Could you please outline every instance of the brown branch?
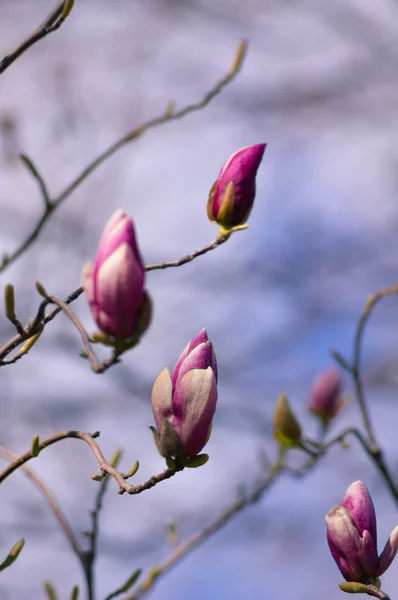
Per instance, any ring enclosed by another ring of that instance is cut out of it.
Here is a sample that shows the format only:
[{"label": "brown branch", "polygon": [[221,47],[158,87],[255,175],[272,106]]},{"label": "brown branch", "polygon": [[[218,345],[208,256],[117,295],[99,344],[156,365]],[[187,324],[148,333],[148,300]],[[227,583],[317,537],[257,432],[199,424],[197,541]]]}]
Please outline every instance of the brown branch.
[{"label": "brown branch", "polygon": [[[247,50],[247,43],[242,41],[238,48],[233,64],[227,74],[218,81],[205,95],[201,100],[186,106],[179,110],[175,111],[169,106],[164,114],[149,120],[126,134],[114,143],[96,158],[57,196],[51,199],[46,188],[45,206],[44,211],[27,238],[12,254],[6,255],[0,268],[0,273],[25,253],[39,236],[42,230],[53,213],[75,190],[85,179],[105,161],[123,147],[132,141],[137,139],[150,129],[166,123],[180,119],[193,112],[203,109],[233,80],[240,70]],[[41,175],[38,179],[43,191],[44,180]]]},{"label": "brown branch", "polygon": [[[130,476],[119,471],[107,462],[101,450],[95,440],[100,434],[98,431],[92,434],[78,431],[71,430],[55,434],[40,442],[38,446],[38,454],[44,449],[64,439],[79,439],[87,443],[90,447],[98,463],[102,476],[107,473],[113,477],[119,485],[119,494],[123,494],[126,492],[130,495],[137,495],[174,476],[179,471],[168,468],[160,474],[153,476],[143,483],[136,486],[130,485],[125,480]],[[21,467],[33,457],[31,449],[10,463],[4,470],[0,472],[0,484],[10,475],[16,470]],[[97,475],[94,479],[98,479]]]},{"label": "brown branch", "polygon": [[248,495],[243,494],[233,503],[202,530],[192,537],[188,541],[177,546],[171,554],[162,564],[151,569],[142,582],[135,587],[130,594],[126,596],[123,600],[137,600],[142,597],[151,590],[154,584],[160,577],[168,572],[186,556],[203,543],[211,536],[217,532],[235,516],[248,506],[259,501],[266,492],[270,489],[284,469],[284,462],[285,452],[282,447],[278,459],[269,474],[264,478],[259,480]]},{"label": "brown branch", "polygon": [[163,270],[167,268],[174,267],[178,267],[188,263],[192,261],[196,258],[205,254],[210,251],[214,250],[219,246],[227,241],[228,237],[224,237],[220,236],[215,240],[211,243],[204,247],[182,258],[167,262],[163,262],[150,264],[145,266],[145,271],[159,270]]},{"label": "brown branch", "polygon": [[390,491],[396,502],[398,502],[398,489],[394,482],[384,458],[381,448],[378,446],[373,426],[367,405],[365,395],[361,372],[361,360],[364,335],[366,327],[373,310],[382,299],[388,296],[398,294],[398,284],[380,290],[368,298],[366,304],[358,322],[354,338],[353,358],[351,364],[337,353],[333,354],[339,363],[352,377],[357,399],[368,441],[369,453],[386,482]]},{"label": "brown branch", "polygon": [[377,587],[373,585],[369,585],[368,584],[366,594],[377,598],[380,600],[390,600],[390,598],[386,593],[382,591]]},{"label": "brown branch", "polygon": [[[91,348],[88,336],[80,322],[74,314],[66,307],[71,303],[77,299],[84,291],[83,287],[80,287],[75,290],[63,301],[57,298],[48,296],[44,302],[42,302],[35,317],[30,319],[25,327],[24,327],[16,320],[18,333],[14,336],[0,348],[0,366],[7,366],[15,363],[23,357],[28,352],[23,349],[11,358],[7,358],[16,348],[37,334],[63,310],[76,326],[82,338],[85,353],[90,362],[95,373],[103,373],[110,367],[118,362],[118,355],[115,351],[111,357],[105,361],[99,362]],[[186,264],[203,255],[215,249],[224,243],[229,239],[229,235],[219,235],[213,242],[184,257],[172,261],[149,264],[145,266],[145,271],[160,270],[164,270],[170,267],[176,267]],[[45,309],[49,303],[54,303],[58,306],[50,312],[45,315]]]},{"label": "brown branch", "polygon": [[361,353],[364,334],[366,326],[373,310],[380,300],[391,295],[398,294],[398,284],[391,287],[385,288],[377,292],[369,298],[362,313],[358,323],[354,341],[354,353],[352,365],[352,374],[354,381],[356,393],[368,439],[377,451],[377,445],[375,435],[367,407],[365,398],[360,370],[361,364]]},{"label": "brown branch", "polygon": [[65,20],[64,11],[66,0],[61,0],[53,10],[37,29],[34,31],[13,50],[0,61],[0,74],[2,73],[26,51],[36,43],[51,33],[55,31],[62,25]]},{"label": "brown branch", "polygon": [[[84,553],[79,544],[70,524],[59,505],[53,493],[44,483],[36,473],[26,465],[22,465],[22,469],[27,477],[35,484],[46,501],[51,511],[58,522],[66,537],[73,551],[77,556],[81,562],[83,561]],[[12,462],[18,460],[19,457],[5,448],[0,446],[0,456]]]}]

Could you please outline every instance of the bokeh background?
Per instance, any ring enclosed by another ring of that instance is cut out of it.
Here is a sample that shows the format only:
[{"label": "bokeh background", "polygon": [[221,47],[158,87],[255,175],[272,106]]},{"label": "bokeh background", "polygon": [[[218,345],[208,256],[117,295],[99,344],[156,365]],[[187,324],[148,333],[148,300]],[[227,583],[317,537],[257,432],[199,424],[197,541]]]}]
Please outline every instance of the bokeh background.
[{"label": "bokeh background", "polygon": [[[226,245],[182,268],[148,274],[148,288],[155,304],[154,322],[139,347],[105,375],[96,376],[79,356],[81,345],[78,334],[62,314],[50,324],[33,352],[13,366],[1,369],[0,443],[20,453],[29,447],[33,435],[45,436],[64,429],[101,430],[100,446],[108,457],[119,445],[125,449],[122,470],[141,460],[137,482],[164,468],[147,427],[152,421],[149,399],[153,379],[166,365],[172,368],[184,345],[205,325],[215,346],[220,367],[219,403],[206,468],[188,471],[138,497],[118,496],[112,481],[102,514],[97,570],[98,598],[103,597],[139,567],[147,568],[163,560],[171,551],[166,533],[167,523],[176,522],[181,539],[187,538],[236,498],[238,484],[249,483],[259,474],[259,451],[276,452],[269,421],[277,395],[286,391],[310,436],[317,427],[305,409],[314,375],[331,364],[330,347],[350,356],[355,325],[368,294],[398,280],[398,4],[392,0],[183,0],[79,0],[65,26],[24,54],[0,79],[0,252],[12,251],[28,233],[43,208],[37,186],[18,158],[20,151],[29,155],[43,172],[52,194],[58,194],[91,159],[134,126],[163,112],[171,99],[180,106],[199,99],[229,68],[239,41],[245,37],[251,46],[242,73],[207,109],[151,131],[118,153],[91,176],[55,214],[31,250],[1,275],[1,285],[11,281],[16,285],[18,316],[23,321],[35,313],[39,300],[32,284],[39,279],[51,293],[63,298],[80,284],[82,261],[93,258],[104,222],[120,206],[134,216],[146,263],[178,258],[213,240],[217,231],[204,214],[208,191],[225,159],[239,147],[262,142],[269,143],[258,177],[258,192],[248,231],[234,235]],[[337,447],[306,480],[283,478],[261,502],[246,510],[159,582],[151,596],[159,600],[269,598],[306,600],[342,598],[337,583],[342,579],[326,548],[324,516],[353,480],[362,479],[371,490],[379,517],[380,545],[398,522],[398,513],[378,474],[354,443],[348,451]],[[21,472],[2,485],[0,499],[0,551],[2,555],[23,535],[28,541],[17,563],[1,575],[0,598],[6,600],[44,597],[42,581],[50,578],[64,599],[82,579],[79,566],[42,498]],[[389,298],[374,314],[365,339],[363,368],[370,409],[393,472],[397,474],[397,301]],[[31,464],[55,492],[77,533],[87,528],[97,486],[89,477],[98,468],[88,447],[75,441],[66,441],[49,449]],[[0,55],[4,55],[37,26],[54,6],[54,0],[0,0]],[[334,432],[359,420],[354,401],[335,423]],[[383,588],[393,596],[397,588],[398,562],[383,576]],[[72,306],[89,330],[94,327],[83,297]],[[4,317],[0,322],[0,334],[3,344],[14,332]]]}]

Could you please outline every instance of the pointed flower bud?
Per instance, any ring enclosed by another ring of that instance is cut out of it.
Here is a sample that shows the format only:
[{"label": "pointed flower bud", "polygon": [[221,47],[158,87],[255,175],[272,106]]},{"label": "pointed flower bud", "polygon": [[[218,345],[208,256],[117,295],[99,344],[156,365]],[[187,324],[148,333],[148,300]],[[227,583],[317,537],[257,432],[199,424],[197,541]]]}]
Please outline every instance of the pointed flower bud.
[{"label": "pointed flower bud", "polygon": [[377,546],[377,534],[376,517],[373,502],[365,485],[359,480],[350,485],[340,505],[334,506],[325,517],[327,525],[327,537],[330,550],[335,561],[345,579],[350,582],[370,583],[380,576],[387,570],[394,558],[398,548],[398,526],[394,529],[381,555],[378,557]]},{"label": "pointed flower bud", "polygon": [[217,364],[213,347],[204,328],[186,347],[180,357],[172,374],[166,368],[160,374],[154,384],[152,392],[152,406],[157,428],[152,428],[157,446],[161,455],[167,458],[177,456],[192,457],[197,455],[208,441],[217,399]]},{"label": "pointed flower bud", "polygon": [[334,368],[329,368],[318,375],[313,384],[309,404],[309,409],[311,413],[319,418],[326,424],[338,414],[345,407],[345,402],[342,397],[342,379],[340,371]]},{"label": "pointed flower bud", "polygon": [[117,340],[140,336],[149,324],[150,304],[149,297],[144,288],[145,271],[137,243],[132,219],[121,210],[117,210],[106,225],[101,238],[94,266],[87,262],[83,268],[83,286],[94,318],[98,326],[103,332]]},{"label": "pointed flower bud", "polygon": [[300,444],[301,440],[301,427],[294,414],[291,408],[288,400],[286,394],[281,394],[279,397],[275,407],[273,418],[274,434],[275,438],[279,441],[279,443],[286,447],[294,447]]},{"label": "pointed flower bud", "polygon": [[222,168],[218,179],[212,186],[207,207],[207,213],[210,220],[219,224],[227,230],[245,223],[249,216],[254,202],[256,186],[255,180],[257,171],[262,159],[267,144],[259,144],[243,148],[235,152],[227,161]]}]

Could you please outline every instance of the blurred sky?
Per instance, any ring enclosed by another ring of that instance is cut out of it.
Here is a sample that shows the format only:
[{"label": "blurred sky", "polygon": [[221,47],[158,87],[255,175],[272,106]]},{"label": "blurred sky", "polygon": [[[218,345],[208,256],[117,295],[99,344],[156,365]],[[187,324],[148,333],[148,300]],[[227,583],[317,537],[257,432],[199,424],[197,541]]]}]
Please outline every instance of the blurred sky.
[{"label": "blurred sky", "polygon": [[[248,483],[258,474],[260,448],[275,453],[269,421],[278,392],[286,391],[311,436],[317,429],[304,409],[314,374],[331,363],[329,350],[334,347],[349,356],[355,324],[368,295],[398,279],[398,149],[398,5],[392,0],[227,0],[79,0],[65,26],[27,52],[0,77],[0,252],[13,250],[28,233],[42,208],[38,188],[17,157],[26,152],[42,171],[53,195],[61,191],[93,157],[130,129],[163,112],[171,99],[180,106],[199,99],[228,70],[240,39],[247,38],[251,47],[241,75],[205,110],[151,131],[109,160],[58,210],[31,251],[1,275],[2,284],[12,281],[16,285],[18,316],[23,321],[35,313],[39,300],[32,284],[38,279],[59,298],[79,286],[82,262],[93,258],[103,225],[115,209],[121,207],[134,216],[146,263],[177,258],[212,241],[218,231],[206,219],[207,194],[225,159],[239,147],[264,142],[269,144],[258,177],[257,199],[248,231],[235,234],[224,246],[184,267],[148,275],[148,288],[155,304],[154,322],[139,347],[105,375],[96,376],[79,356],[80,338],[62,314],[50,324],[32,354],[1,372],[0,443],[19,453],[27,449],[34,434],[42,437],[63,429],[101,430],[100,446],[108,457],[118,445],[125,448],[123,471],[140,459],[137,483],[163,468],[147,427],[153,422],[149,402],[152,381],[166,365],[172,368],[185,344],[205,325],[214,344],[220,367],[219,405],[208,450],[212,460],[203,469],[187,471],[137,497],[118,496],[112,481],[102,516],[97,573],[100,599],[140,566],[146,568],[167,557],[166,523],[175,521],[184,540],[235,499],[239,483]],[[362,479],[371,490],[379,517],[380,545],[398,522],[397,511],[373,467],[354,444],[349,451],[336,448],[306,480],[282,479],[260,503],[247,510],[160,582],[151,596],[159,600],[269,598],[307,600],[340,598],[340,575],[328,552],[323,517],[354,479]],[[17,563],[1,575],[0,599],[43,598],[42,581],[51,578],[64,599],[82,578],[77,563],[37,490],[18,472],[0,488],[0,549],[2,556],[22,535],[28,541]],[[365,336],[364,373],[371,413],[395,474],[398,448],[395,413],[398,351],[396,342],[397,300],[388,298],[377,310]],[[55,492],[77,532],[87,529],[96,487],[89,476],[98,468],[89,449],[68,440],[43,453],[32,465]],[[5,55],[49,13],[56,0],[0,0],[0,55]],[[336,422],[335,432],[359,419],[354,402]],[[383,587],[393,598],[398,578],[398,562],[383,578]],[[83,298],[72,306],[89,330],[94,326]],[[0,323],[0,338],[5,342],[14,332],[4,318]]]}]

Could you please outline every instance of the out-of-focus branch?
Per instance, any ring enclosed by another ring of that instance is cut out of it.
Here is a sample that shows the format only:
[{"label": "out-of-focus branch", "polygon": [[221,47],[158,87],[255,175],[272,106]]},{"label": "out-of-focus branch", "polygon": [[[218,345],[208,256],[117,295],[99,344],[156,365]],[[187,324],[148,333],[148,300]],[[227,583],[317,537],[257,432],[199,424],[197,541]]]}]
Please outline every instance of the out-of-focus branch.
[{"label": "out-of-focus branch", "polygon": [[34,31],[13,50],[0,61],[0,75],[27,50],[49,34],[55,31],[63,24],[71,9],[73,4],[68,0],[61,0],[53,10],[35,31]]},{"label": "out-of-focus branch", "polygon": [[371,296],[367,301],[358,323],[354,343],[354,353],[352,365],[352,374],[354,381],[357,397],[368,438],[371,443],[377,448],[376,438],[369,413],[367,407],[364,393],[361,374],[360,370],[361,366],[361,354],[365,329],[369,319],[373,310],[380,300],[388,296],[398,294],[398,284],[381,290]]},{"label": "out-of-focus branch", "polygon": [[[193,112],[203,109],[233,80],[240,70],[247,50],[247,42],[241,41],[232,65],[228,73],[217,82],[204,96],[200,101],[188,105],[176,111],[173,106],[169,105],[163,114],[148,121],[129,132],[114,143],[96,158],[57,196],[52,199],[45,186],[47,194],[43,194],[44,177],[40,176],[35,166],[33,174],[38,181],[43,195],[44,205],[44,210],[41,216],[24,242],[12,253],[4,257],[0,272],[4,271],[7,267],[25,253],[39,236],[50,217],[54,212],[90,174],[117,151],[132,141],[138,139],[147,131],[162,124],[180,119]],[[24,162],[32,173],[31,166],[33,162],[25,155]]]},{"label": "out-of-focus branch", "polygon": [[119,485],[119,494],[123,494],[126,492],[130,495],[137,495],[174,476],[179,470],[168,468],[160,474],[153,476],[143,483],[136,486],[131,485],[126,482],[127,479],[137,472],[137,468],[133,468],[131,472],[126,474],[119,471],[111,464],[107,462],[101,450],[95,440],[100,435],[100,431],[92,434],[83,432],[70,430],[70,431],[61,432],[53,435],[40,442],[37,446],[35,453],[31,449],[11,462],[4,470],[0,472],[0,484],[12,473],[41,452],[45,448],[65,439],[79,439],[87,443],[91,449],[97,461],[100,468],[101,474],[91,476],[95,481],[101,481],[106,474],[111,475]]},{"label": "out-of-focus branch", "polygon": [[[80,546],[69,522],[63,512],[51,490],[47,487],[38,475],[26,465],[22,465],[22,469],[27,477],[31,480],[38,489],[46,501],[50,509],[60,526],[73,551],[77,556],[84,567],[85,559],[83,550]],[[12,462],[17,461],[19,457],[5,448],[0,446],[0,456]]]},{"label": "out-of-focus branch", "polygon": [[123,600],[137,600],[142,597],[151,590],[158,579],[169,571],[186,556],[210,537],[217,532],[235,516],[248,506],[257,502],[272,486],[277,480],[284,468],[285,449],[281,447],[278,458],[267,476],[257,481],[249,493],[241,493],[239,498],[234,502],[201,531],[196,534],[188,541],[177,546],[168,558],[161,564],[152,568],[142,582],[137,585]]},{"label": "out-of-focus branch", "polygon": [[358,403],[367,437],[369,452],[378,468],[385,480],[396,502],[398,502],[398,489],[394,482],[384,458],[381,448],[378,446],[374,429],[366,401],[361,371],[361,358],[364,335],[367,324],[375,306],[385,297],[398,294],[398,284],[380,290],[368,298],[366,304],[357,324],[354,340],[353,357],[351,363],[348,361],[337,352],[332,353],[338,362],[352,377]]},{"label": "out-of-focus branch", "polygon": [[[89,549],[86,553],[87,561],[87,576],[88,600],[94,600],[95,596],[95,582],[94,567],[97,555],[97,544],[99,532],[99,518],[103,503],[104,497],[108,488],[110,476],[106,475],[102,480],[98,489],[96,496],[94,509],[91,513],[92,525],[89,531],[85,532],[89,540]],[[111,465],[116,468],[120,460],[122,453],[120,449],[118,449],[111,461]]]}]

